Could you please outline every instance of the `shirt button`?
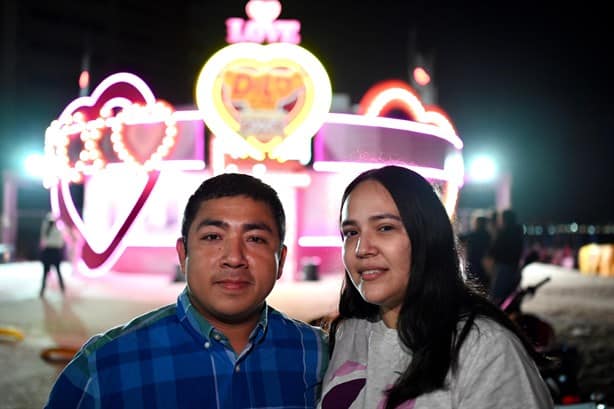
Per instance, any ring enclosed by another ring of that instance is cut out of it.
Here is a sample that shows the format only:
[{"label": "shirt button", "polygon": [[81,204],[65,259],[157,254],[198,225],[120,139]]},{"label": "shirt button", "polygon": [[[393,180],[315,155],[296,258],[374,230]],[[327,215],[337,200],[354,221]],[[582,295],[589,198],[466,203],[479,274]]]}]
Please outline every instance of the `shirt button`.
[{"label": "shirt button", "polygon": [[221,337],[220,336],[219,334],[214,334],[214,336],[213,336],[215,340],[219,341]]},{"label": "shirt button", "polygon": [[240,372],[240,365],[237,365],[235,368],[235,372]]},{"label": "shirt button", "polygon": [[204,343],[204,348],[208,349],[210,346],[210,341],[209,343],[208,341]]}]

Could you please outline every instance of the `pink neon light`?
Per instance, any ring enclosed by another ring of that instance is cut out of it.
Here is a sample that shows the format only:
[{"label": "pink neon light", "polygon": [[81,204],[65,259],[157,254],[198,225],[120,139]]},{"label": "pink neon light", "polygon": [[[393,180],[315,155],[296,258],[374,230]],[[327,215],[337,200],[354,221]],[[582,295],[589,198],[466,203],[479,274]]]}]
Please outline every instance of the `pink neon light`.
[{"label": "pink neon light", "polygon": [[[135,75],[128,73],[117,73],[108,77],[99,84],[94,90],[90,96],[79,97],[71,102],[63,111],[59,118],[60,121],[69,123],[74,112],[87,107],[95,107],[98,100],[102,99],[103,94],[110,88],[113,88],[114,93],[125,96],[133,102],[141,102],[147,104],[155,102],[155,96],[145,82]],[[135,94],[133,87],[139,92]],[[99,115],[95,112],[94,117]]]},{"label": "pink neon light", "polygon": [[393,118],[349,114],[337,113],[329,113],[326,122],[331,123],[354,125],[386,128],[407,131],[417,132],[433,136],[447,141],[459,150],[463,148],[463,142],[455,133],[451,132],[449,128],[444,128],[438,127],[432,124],[411,121]]},{"label": "pink neon light", "polygon": [[342,241],[339,235],[329,236],[303,236],[299,237],[298,242],[299,247],[341,247]]},{"label": "pink neon light", "polygon": [[250,20],[245,20],[241,18],[230,18],[226,20],[227,34],[226,42],[231,43],[243,42],[267,43],[283,42],[295,44],[299,44],[301,40],[300,33],[300,22],[296,20],[276,20],[281,12],[281,4],[276,0],[250,0],[245,7],[246,14],[250,17]]},{"label": "pink neon light", "polygon": [[[124,125],[151,124],[162,123],[165,135],[160,144],[149,158],[157,164],[156,168],[202,170],[205,163],[201,160],[183,160],[161,161],[169,153],[177,133],[177,121],[202,121],[202,116],[198,110],[175,112],[167,104],[157,103],[153,94],[144,82],[134,75],[126,73],[121,73],[110,76],[99,84],[89,96],[77,98],[64,109],[57,120],[52,123],[46,134],[46,153],[58,169],[50,172],[54,178],[51,182],[47,180],[46,186],[50,187],[51,204],[54,213],[59,215],[65,225],[76,233],[77,241],[75,248],[80,264],[79,269],[87,275],[98,276],[107,272],[122,254],[126,246],[124,239],[149,197],[158,179],[159,171],[146,172],[147,181],[134,205],[124,221],[120,221],[117,231],[107,244],[98,249],[93,247],[94,243],[88,236],[89,232],[75,207],[68,186],[71,181],[77,181],[76,174],[92,174],[107,164],[102,159],[98,144],[101,134],[101,129],[108,128],[112,131],[111,141],[120,158],[136,160],[127,150],[121,131]],[[71,169],[68,157],[68,146],[75,134],[79,136],[82,148],[75,169]],[[204,150],[203,141],[199,139],[197,149]]]},{"label": "pink neon light", "polygon": [[456,180],[453,176],[441,169],[409,165],[405,163],[396,161],[387,161],[368,163],[370,162],[354,162],[340,161],[336,162],[328,161],[317,161],[313,163],[313,169],[319,172],[331,172],[335,173],[356,175],[364,171],[375,168],[379,168],[388,165],[398,165],[413,170],[428,179],[445,181]]},{"label": "pink neon light", "polygon": [[86,227],[76,209],[69,189],[67,181],[62,181],[51,188],[51,202],[54,212],[66,216],[63,220],[70,228],[74,228],[78,234],[79,244],[76,248],[81,251],[82,270],[86,275],[99,276],[106,273],[119,257],[125,249],[124,238],[149,197],[159,177],[159,172],[148,172],[147,177],[147,182],[143,188],[134,206],[126,218],[121,224],[119,229],[106,248],[99,252],[93,249]]}]

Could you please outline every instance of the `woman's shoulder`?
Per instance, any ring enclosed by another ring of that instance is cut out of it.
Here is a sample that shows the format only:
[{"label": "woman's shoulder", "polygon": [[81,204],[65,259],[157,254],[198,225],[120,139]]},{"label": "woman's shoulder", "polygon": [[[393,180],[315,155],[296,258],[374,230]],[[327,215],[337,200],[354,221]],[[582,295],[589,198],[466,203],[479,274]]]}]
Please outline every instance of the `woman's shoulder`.
[{"label": "woman's shoulder", "polygon": [[511,350],[524,351],[524,346],[518,337],[511,331],[499,323],[489,318],[479,317],[474,322],[471,329],[468,334],[466,339],[463,343],[462,349],[480,354],[487,350],[495,354],[508,352]]},{"label": "woman's shoulder", "polygon": [[372,321],[362,318],[343,318],[338,324],[335,333],[336,340],[352,338],[361,334],[367,335],[373,331],[377,331],[381,324],[381,320],[376,321]]}]

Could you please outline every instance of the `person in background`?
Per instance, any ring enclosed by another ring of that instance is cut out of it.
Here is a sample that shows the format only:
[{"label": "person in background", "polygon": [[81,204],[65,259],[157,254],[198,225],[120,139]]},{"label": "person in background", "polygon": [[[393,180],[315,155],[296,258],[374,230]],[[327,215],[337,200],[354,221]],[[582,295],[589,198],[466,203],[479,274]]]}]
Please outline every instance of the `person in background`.
[{"label": "person in background", "polygon": [[326,334],[320,329],[290,318],[268,305],[265,300],[282,274],[287,250],[284,244],[285,214],[277,194],[270,186],[251,176],[239,174],[223,174],[204,181],[188,200],[183,217],[181,235],[176,244],[179,263],[188,283],[175,303],[145,314],[123,325],[90,339],[61,373],[50,393],[47,408],[270,408],[314,408],[318,399],[322,380],[328,361]]},{"label": "person in background", "polygon": [[362,173],[349,184],[342,197],[340,228],[343,240],[342,255],[346,273],[339,304],[339,313],[330,326],[331,361],[324,379],[320,408],[336,408],[489,409],[493,408],[542,409],[553,407],[552,399],[536,365],[542,358],[501,310],[463,280],[460,259],[449,217],[433,187],[420,175],[404,167],[388,166]]},{"label": "person in background", "polygon": [[490,253],[494,267],[493,276],[490,288],[490,295],[494,303],[498,305],[506,299],[517,288],[521,281],[520,261],[524,248],[524,234],[523,227],[516,220],[516,215],[514,211],[510,209],[506,209],[501,214],[501,226],[497,232]]},{"label": "person in background", "polygon": [[472,230],[468,233],[459,237],[460,241],[465,247],[465,251],[468,270],[468,276],[476,280],[483,287],[484,291],[488,291],[489,287],[490,279],[489,275],[485,267],[485,259],[490,249],[492,243],[492,239],[488,229],[488,219],[484,216],[479,215],[474,218]]},{"label": "person in background", "polygon": [[58,227],[56,218],[50,211],[45,217],[41,225],[40,234],[40,259],[43,267],[42,283],[39,296],[43,297],[45,292],[47,277],[51,267],[55,268],[62,293],[65,293],[65,286],[61,272],[60,265],[63,259],[64,253],[65,241],[62,233]]}]

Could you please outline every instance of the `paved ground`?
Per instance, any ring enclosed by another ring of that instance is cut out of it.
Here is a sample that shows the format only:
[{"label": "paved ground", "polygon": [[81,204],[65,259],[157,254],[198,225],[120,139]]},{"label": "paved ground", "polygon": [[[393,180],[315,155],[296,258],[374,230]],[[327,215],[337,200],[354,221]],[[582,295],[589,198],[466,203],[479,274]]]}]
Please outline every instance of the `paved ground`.
[{"label": "paved ground", "polygon": [[[92,335],[124,322],[137,315],[164,304],[173,302],[185,283],[172,283],[172,277],[113,274],[95,280],[70,274],[70,265],[65,266],[68,293],[63,297],[59,292],[54,276],[50,275],[47,295],[39,299],[40,264],[33,263],[0,264],[0,327],[12,327],[20,329],[26,337],[20,342],[0,341],[0,361],[3,367],[0,373],[0,408],[25,409],[42,407],[50,388],[62,365],[49,363],[40,358],[42,349],[58,346],[78,347]],[[582,276],[578,272],[541,264],[529,266],[525,273],[524,284],[532,284],[547,275],[553,278],[534,298],[526,302],[525,309],[538,314],[553,323],[561,341],[577,344],[583,355],[585,365],[580,377],[586,391],[600,390],[607,394],[612,405],[614,397],[614,279]],[[340,286],[340,278],[331,278],[317,282],[279,283],[269,298],[271,304],[294,317],[308,321],[335,310]]]},{"label": "paved ground", "polygon": [[559,342],[568,346],[578,348],[581,366],[578,377],[581,389],[585,396],[595,393],[601,393],[609,406],[614,406],[614,277],[583,276],[576,271],[543,264],[528,265],[524,273],[523,285],[534,284],[549,275],[552,280],[538,290],[534,298],[527,300],[524,305],[524,310],[538,315],[553,325]]}]

